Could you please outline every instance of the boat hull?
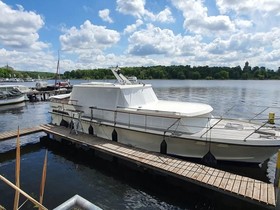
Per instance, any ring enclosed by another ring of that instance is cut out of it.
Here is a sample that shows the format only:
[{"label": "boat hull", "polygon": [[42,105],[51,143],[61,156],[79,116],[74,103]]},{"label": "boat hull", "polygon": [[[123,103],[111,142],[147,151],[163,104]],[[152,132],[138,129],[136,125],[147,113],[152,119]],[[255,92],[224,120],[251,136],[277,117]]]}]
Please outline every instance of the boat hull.
[{"label": "boat hull", "polygon": [[24,95],[22,95],[18,97],[9,98],[5,99],[1,99],[0,101],[0,105],[8,105],[13,104],[20,103],[24,101],[25,101]]},{"label": "boat hull", "polygon": [[[268,145],[264,146],[262,145],[230,144],[218,142],[208,141],[201,139],[197,139],[189,137],[171,136],[166,135],[162,132],[153,133],[148,131],[141,131],[126,127],[95,122],[85,119],[80,121],[80,125],[78,129],[83,132],[92,134],[105,139],[119,141],[117,142],[160,153],[163,141],[164,139],[166,143],[166,154],[192,158],[202,158],[210,151],[214,157],[218,160],[234,162],[262,163],[278,151],[278,146],[272,145]],[[66,122],[66,126],[70,124],[72,118],[53,113],[52,116],[52,123],[60,126],[62,121]]]}]

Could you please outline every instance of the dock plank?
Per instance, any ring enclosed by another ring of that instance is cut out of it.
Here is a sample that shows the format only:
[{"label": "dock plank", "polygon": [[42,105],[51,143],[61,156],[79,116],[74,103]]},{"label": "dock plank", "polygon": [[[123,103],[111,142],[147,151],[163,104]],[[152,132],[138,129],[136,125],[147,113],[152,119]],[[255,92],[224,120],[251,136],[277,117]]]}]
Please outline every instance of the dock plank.
[{"label": "dock plank", "polygon": [[226,187],[229,181],[230,177],[230,173],[226,172],[225,173],[223,177],[223,178],[220,183],[219,188],[226,190]]},{"label": "dock plank", "polygon": [[245,195],[250,198],[253,197],[254,182],[254,180],[252,179],[248,179],[248,181],[246,189]]},{"label": "dock plank", "polygon": [[268,201],[267,203],[274,205],[276,205],[276,197],[272,195],[274,195],[275,194],[275,190],[273,186],[273,184],[268,184],[268,188],[267,195]]},{"label": "dock plank", "polygon": [[261,182],[257,180],[254,180],[253,194],[252,197],[254,199],[260,201],[260,196],[261,186]]},{"label": "dock plank", "polygon": [[239,194],[239,190],[241,183],[241,181],[242,177],[238,175],[236,175],[235,179],[233,184],[232,191],[233,192],[237,194]]},{"label": "dock plank", "polygon": [[267,192],[267,187],[268,189],[267,184],[268,183],[261,183],[261,187],[260,200],[261,202],[268,203]]},{"label": "dock plank", "polygon": [[209,180],[212,176],[212,174],[213,174],[215,170],[212,168],[208,167],[208,169],[206,173],[206,174],[202,180],[203,183],[208,184]]},{"label": "dock plank", "polygon": [[213,184],[214,186],[219,187],[221,182],[222,182],[225,172],[221,170],[219,170],[219,172]]},{"label": "dock plank", "polygon": [[248,178],[243,176],[242,176],[241,180],[238,194],[239,194],[244,196],[246,192],[247,184],[247,182]]},{"label": "dock plank", "polygon": [[214,170],[207,183],[209,185],[213,185],[219,173],[219,170],[215,169]]},{"label": "dock plank", "polygon": [[[43,131],[42,127],[40,126],[36,126],[32,128],[20,128],[19,131],[19,136],[22,136],[31,134]],[[0,141],[8,140],[9,139],[16,138],[18,134],[17,130],[13,131],[7,131],[0,133]]]}]

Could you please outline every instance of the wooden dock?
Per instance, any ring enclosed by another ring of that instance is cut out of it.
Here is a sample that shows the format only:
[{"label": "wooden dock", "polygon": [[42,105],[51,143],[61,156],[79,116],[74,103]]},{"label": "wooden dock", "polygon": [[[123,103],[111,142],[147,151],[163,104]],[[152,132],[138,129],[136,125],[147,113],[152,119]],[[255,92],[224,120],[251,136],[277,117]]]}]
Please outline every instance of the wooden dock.
[{"label": "wooden dock", "polygon": [[[21,136],[28,135],[34,133],[36,133],[44,130],[42,128],[41,126],[35,126],[37,127],[29,128],[20,129],[19,134]],[[7,140],[7,139],[16,138],[18,134],[18,131],[16,130],[14,131],[7,131],[0,133],[0,141]]]},{"label": "wooden dock", "polygon": [[[274,184],[267,183],[247,177],[238,175],[221,170],[183,160],[173,157],[154,152],[152,152],[107,140],[87,134],[81,133],[78,134],[70,133],[70,129],[65,127],[46,124],[32,128],[20,129],[20,136],[26,135],[43,131],[48,134],[52,134],[64,139],[81,145],[85,145],[91,148],[111,155],[143,166],[159,172],[163,174],[169,175],[185,181],[190,182],[203,187],[214,190],[220,193],[226,194],[251,203],[271,209],[275,209],[276,205],[276,198]],[[17,137],[17,131],[1,132],[0,135],[0,141]]]},{"label": "wooden dock", "polygon": [[82,133],[76,134],[71,134],[69,128],[59,126],[45,125],[40,126],[46,133],[55,135],[63,139],[71,141],[79,144],[86,145],[94,149],[138,164],[157,171],[163,174],[166,174],[191,183],[231,196],[253,203],[257,205],[261,205],[267,208],[274,209],[276,205],[275,187],[271,184],[267,183],[247,177],[234,174],[195,163],[190,162],[183,160],[158,153],[152,152],[137,148],[111,141],[92,136],[92,135]]}]

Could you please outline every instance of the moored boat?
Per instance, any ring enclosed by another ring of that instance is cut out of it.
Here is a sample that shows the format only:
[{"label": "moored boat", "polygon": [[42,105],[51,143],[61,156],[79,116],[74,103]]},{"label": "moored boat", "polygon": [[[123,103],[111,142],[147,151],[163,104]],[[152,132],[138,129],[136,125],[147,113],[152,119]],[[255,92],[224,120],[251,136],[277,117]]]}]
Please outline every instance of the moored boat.
[{"label": "moored boat", "polygon": [[19,103],[24,101],[25,100],[24,95],[23,93],[18,90],[20,89],[18,89],[12,85],[0,85],[0,105],[5,105]]},{"label": "moored boat", "polygon": [[94,82],[74,85],[71,94],[60,95],[52,97],[52,124],[70,126],[77,130],[122,143],[149,150],[174,155],[193,158],[203,158],[208,154],[218,160],[242,162],[259,163],[263,162],[277,152],[280,147],[280,132],[276,125],[267,120],[262,123],[257,123],[250,121],[233,119],[217,118],[212,115],[213,108],[210,105],[197,103],[159,100],[153,90],[151,85],[147,84],[134,84],[121,74],[119,68],[111,69],[119,83]]}]

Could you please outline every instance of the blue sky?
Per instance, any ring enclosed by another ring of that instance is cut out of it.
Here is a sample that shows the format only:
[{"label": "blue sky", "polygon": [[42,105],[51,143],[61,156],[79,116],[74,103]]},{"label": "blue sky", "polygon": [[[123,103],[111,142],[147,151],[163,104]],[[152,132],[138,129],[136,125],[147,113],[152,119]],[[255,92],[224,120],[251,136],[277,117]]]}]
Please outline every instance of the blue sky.
[{"label": "blue sky", "polygon": [[15,0],[0,0],[0,66],[9,65],[18,70],[42,71],[55,72],[58,50],[60,54],[60,64],[61,72],[75,69],[104,68],[117,65],[122,66],[184,65],[199,66],[205,65],[212,66],[243,66],[247,60],[251,66],[263,66],[276,70],[280,67],[280,0],[246,0],[242,1],[224,0],[125,0],[85,0],[73,1],[65,0],[49,1],[27,0],[23,1]]}]

